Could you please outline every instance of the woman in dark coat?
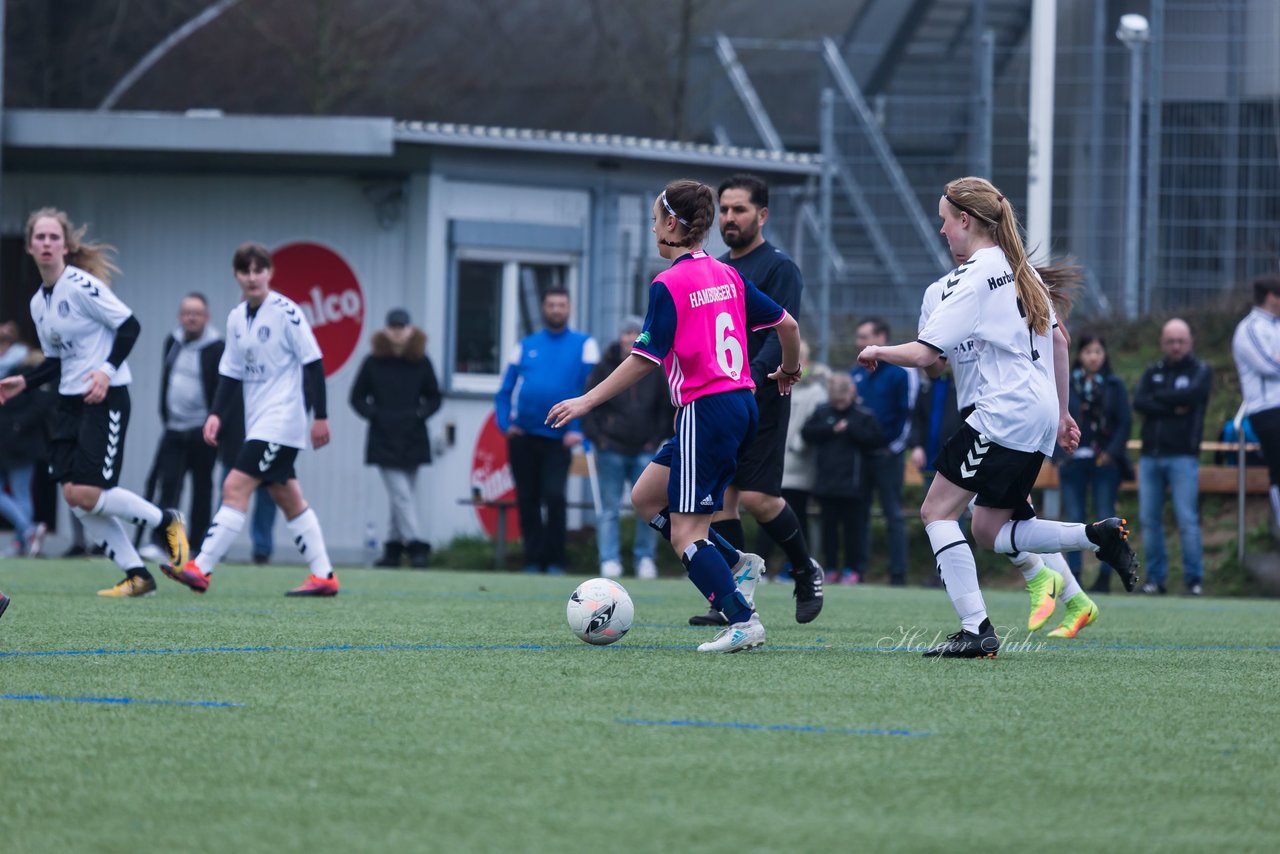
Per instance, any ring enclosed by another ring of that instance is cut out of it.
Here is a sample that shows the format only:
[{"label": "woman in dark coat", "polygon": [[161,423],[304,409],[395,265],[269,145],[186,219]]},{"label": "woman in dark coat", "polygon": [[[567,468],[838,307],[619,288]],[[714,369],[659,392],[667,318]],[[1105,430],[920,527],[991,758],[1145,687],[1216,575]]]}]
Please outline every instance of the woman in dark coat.
[{"label": "woman in dark coat", "polygon": [[413,567],[426,567],[429,562],[431,546],[420,538],[415,493],[418,467],[431,463],[431,452],[425,421],[441,407],[441,397],[434,368],[426,353],[426,333],[410,324],[408,312],[397,308],[388,314],[386,327],[374,334],[371,344],[372,352],[364,361],[351,390],[350,401],[354,410],[369,422],[365,456],[366,465],[378,466],[387,490],[391,512],[389,531],[383,555],[375,565],[398,567],[407,553]]}]

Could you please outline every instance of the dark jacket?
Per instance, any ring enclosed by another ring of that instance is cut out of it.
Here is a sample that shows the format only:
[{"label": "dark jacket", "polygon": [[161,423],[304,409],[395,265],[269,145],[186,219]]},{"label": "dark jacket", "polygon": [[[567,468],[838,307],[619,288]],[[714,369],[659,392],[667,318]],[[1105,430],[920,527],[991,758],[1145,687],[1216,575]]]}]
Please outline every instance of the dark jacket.
[{"label": "dark jacket", "polygon": [[[1126,464],[1119,462],[1126,454],[1126,443],[1130,434],[1132,420],[1127,391],[1124,381],[1113,373],[1100,373],[1093,382],[1086,385],[1083,370],[1078,368],[1072,370],[1069,383],[1069,411],[1081,431],[1080,448],[1091,448],[1096,456],[1104,453],[1124,469]],[[1059,448],[1054,458],[1060,462],[1071,458]]]},{"label": "dark jacket", "polygon": [[1209,365],[1190,354],[1179,362],[1170,363],[1162,359],[1145,370],[1134,392],[1133,409],[1144,416],[1142,431],[1142,455],[1156,456],[1193,455],[1198,457],[1202,438],[1204,417],[1212,382],[1212,370]]},{"label": "dark jacket", "polygon": [[[219,338],[201,349],[200,353],[201,373],[206,408],[211,411],[218,378],[218,367],[225,348],[225,341]],[[178,344],[177,333],[170,333],[165,339],[162,357],[162,373],[160,389],[160,415],[162,424],[167,424],[168,420],[167,398],[172,364],[170,357],[171,353]]]},{"label": "dark jacket", "polygon": [[[831,403],[819,405],[802,429],[802,438],[813,450],[816,471],[813,494],[818,496],[866,498],[866,489],[863,460],[866,452],[884,446],[880,423],[870,410],[856,403],[845,409],[838,409]],[[842,419],[847,421],[847,428],[837,433],[833,427]]]},{"label": "dark jacket", "polygon": [[47,454],[50,416],[57,399],[56,395],[42,388],[31,388],[0,406],[0,468],[4,468],[29,465],[45,459]]},{"label": "dark jacket", "polygon": [[369,421],[365,457],[366,464],[404,469],[431,463],[431,452],[425,421],[440,408],[442,400],[433,366],[425,353],[426,335],[422,330],[414,328],[401,356],[393,355],[392,344],[382,329],[374,334],[371,343],[372,352],[363,362],[350,391],[350,405],[362,417]]},{"label": "dark jacket", "polygon": [[921,385],[913,412],[911,430],[907,448],[924,447],[926,458],[925,469],[928,473],[934,471],[937,456],[942,446],[964,423],[958,408],[954,377],[948,372],[932,380],[928,386]]},{"label": "dark jacket", "polygon": [[[674,409],[670,402],[667,384],[661,370],[653,370],[636,384],[590,412],[581,419],[584,433],[596,449],[631,455],[654,450],[673,433]],[[600,362],[594,367],[587,381],[587,390],[594,388],[622,363],[621,344],[616,341],[607,347]]]}]

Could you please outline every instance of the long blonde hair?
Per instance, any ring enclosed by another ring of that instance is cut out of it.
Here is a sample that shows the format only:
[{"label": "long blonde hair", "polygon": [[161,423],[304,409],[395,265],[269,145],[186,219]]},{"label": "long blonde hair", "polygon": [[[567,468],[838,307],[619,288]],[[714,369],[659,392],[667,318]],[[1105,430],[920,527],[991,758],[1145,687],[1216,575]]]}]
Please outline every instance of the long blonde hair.
[{"label": "long blonde hair", "polygon": [[[987,180],[979,177],[964,177],[952,181],[945,186],[944,196],[952,206],[973,218],[977,226],[983,228],[1005,255],[1013,272],[1017,294],[1029,328],[1039,335],[1048,334],[1050,313],[1050,284],[1042,282],[1027,258],[1023,242],[1020,225],[1012,205],[998,189]],[[1062,278],[1057,268],[1044,268],[1054,278]]]},{"label": "long blonde hair", "polygon": [[117,251],[115,246],[104,243],[90,243],[83,240],[88,228],[87,224],[75,229],[66,211],[51,207],[45,207],[33,211],[28,218],[26,226],[26,245],[30,245],[36,222],[42,218],[51,218],[57,220],[62,228],[67,251],[66,262],[82,269],[109,285],[112,275],[120,273],[120,269],[109,256]]}]

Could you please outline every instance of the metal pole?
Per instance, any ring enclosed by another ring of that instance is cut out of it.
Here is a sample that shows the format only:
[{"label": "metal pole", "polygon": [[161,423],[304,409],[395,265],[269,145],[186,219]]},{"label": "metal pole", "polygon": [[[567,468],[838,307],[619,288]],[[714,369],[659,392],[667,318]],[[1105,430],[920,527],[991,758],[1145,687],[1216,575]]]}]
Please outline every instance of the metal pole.
[{"label": "metal pole", "polygon": [[1029,256],[1047,255],[1051,248],[1054,121],[1054,97],[1057,0],[1033,0],[1032,13],[1029,124],[1028,180],[1026,214],[1027,252]]},{"label": "metal pole", "polygon": [[1148,64],[1149,84],[1147,90],[1147,133],[1145,227],[1143,274],[1143,314],[1150,314],[1153,291],[1158,283],[1158,251],[1160,220],[1161,154],[1163,100],[1163,39],[1165,12],[1165,0],[1151,0],[1150,15],[1151,44]]},{"label": "metal pole", "polygon": [[821,244],[819,274],[821,305],[818,338],[819,361],[829,364],[829,354],[833,270],[832,251],[834,170],[836,153],[834,112],[835,94],[831,88],[823,88],[820,98],[819,133],[822,158],[822,169],[820,177],[820,198]]},{"label": "metal pole", "polygon": [[1244,402],[1237,411],[1234,421],[1237,450],[1238,484],[1237,499],[1237,560],[1241,565],[1244,559],[1245,551],[1245,511],[1246,489],[1245,440],[1243,427],[1244,415]]},{"label": "metal pole", "polygon": [[988,92],[986,88],[984,44],[986,33],[985,21],[986,7],[986,0],[973,0],[971,19],[972,78],[978,83],[972,95],[970,125],[969,174],[977,176],[989,176],[989,172],[984,170],[983,127],[983,119],[989,107]]},{"label": "metal pole", "polygon": [[989,29],[983,32],[979,42],[980,60],[978,64],[978,93],[975,100],[974,130],[975,134],[971,154],[973,167],[971,174],[978,176],[991,177],[992,173],[994,82],[994,66],[995,32]]},{"label": "metal pole", "polygon": [[1106,116],[1105,109],[1107,23],[1106,0],[1094,0],[1090,100],[1089,156],[1088,160],[1090,211],[1086,248],[1085,266],[1096,291],[1105,295],[1106,288],[1100,283],[1106,281],[1109,286],[1113,279],[1103,264],[1103,235],[1107,225],[1103,220],[1104,202],[1104,190],[1103,177]]},{"label": "metal pole", "polygon": [[1140,169],[1139,151],[1141,136],[1142,59],[1143,43],[1138,40],[1127,44],[1130,51],[1130,74],[1127,182],[1126,203],[1124,299],[1126,319],[1133,320],[1138,317],[1140,298],[1139,283],[1140,213],[1139,209]]}]

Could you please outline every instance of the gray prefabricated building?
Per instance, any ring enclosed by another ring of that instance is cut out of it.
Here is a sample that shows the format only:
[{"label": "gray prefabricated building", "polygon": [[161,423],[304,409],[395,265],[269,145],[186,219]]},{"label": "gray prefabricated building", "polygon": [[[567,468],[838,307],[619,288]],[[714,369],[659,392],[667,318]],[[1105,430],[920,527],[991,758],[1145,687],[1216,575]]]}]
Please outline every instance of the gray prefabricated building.
[{"label": "gray prefabricated building", "polygon": [[[5,113],[3,177],[0,190],[5,279],[0,284],[5,317],[25,312],[37,280],[22,254],[27,213],[45,205],[65,209],[76,223],[89,223],[89,239],[113,243],[121,271],[113,286],[142,323],[143,333],[131,357],[133,410],[121,484],[141,489],[161,433],[158,404],[162,337],[175,327],[178,301],[191,290],[208,295],[214,325],[224,331],[227,312],[241,299],[229,265],[235,247],[250,239],[274,248],[296,243],[319,244],[344,260],[359,282],[361,322],[354,319],[355,298],[308,306],[317,322],[361,323],[355,349],[327,381],[333,445],[299,456],[299,479],[320,516],[335,560],[349,561],[359,556],[369,522],[384,536],[387,506],[377,471],[363,465],[365,426],[346,402],[369,339],[392,307],[405,307],[428,336],[428,349],[446,398],[428,426],[437,459],[420,473],[419,498],[426,538],[436,543],[482,531],[472,509],[457,503],[469,494],[474,440],[490,412],[502,362],[529,317],[528,284],[551,277],[566,284],[574,297],[574,325],[609,343],[623,314],[643,312],[649,278],[665,265],[653,249],[649,207],[666,180],[686,176],[714,184],[735,171],[753,171],[779,187],[804,183],[818,174],[818,162],[801,155],[623,137],[403,122],[382,118],[311,118],[13,110]],[[464,325],[492,339],[479,358],[458,329],[460,305],[465,307]],[[278,526],[278,559],[293,558]],[[247,553],[247,533],[232,555]]]}]

